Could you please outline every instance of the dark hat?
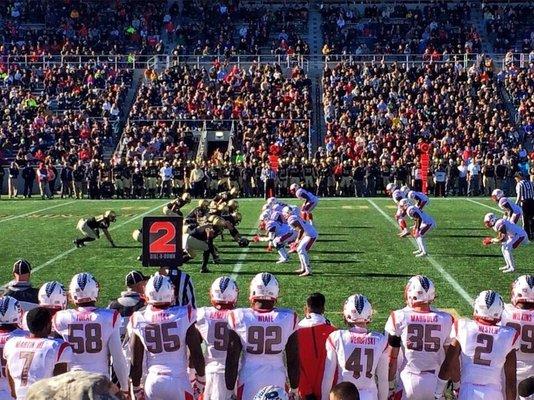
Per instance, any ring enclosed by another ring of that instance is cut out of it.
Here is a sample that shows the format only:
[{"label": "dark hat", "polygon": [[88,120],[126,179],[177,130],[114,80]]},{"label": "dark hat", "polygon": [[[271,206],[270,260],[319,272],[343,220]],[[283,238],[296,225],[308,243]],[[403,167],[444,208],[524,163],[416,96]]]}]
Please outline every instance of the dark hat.
[{"label": "dark hat", "polygon": [[150,278],[137,271],[131,271],[126,275],[125,282],[126,286],[130,287],[134,285],[143,281],[146,281]]},{"label": "dark hat", "polygon": [[524,177],[523,173],[521,172],[516,172],[514,175],[514,177],[523,179]]},{"label": "dark hat", "polygon": [[14,263],[13,268],[13,273],[18,275],[29,274],[31,271],[31,267],[30,263],[26,260],[22,259],[19,259]]}]

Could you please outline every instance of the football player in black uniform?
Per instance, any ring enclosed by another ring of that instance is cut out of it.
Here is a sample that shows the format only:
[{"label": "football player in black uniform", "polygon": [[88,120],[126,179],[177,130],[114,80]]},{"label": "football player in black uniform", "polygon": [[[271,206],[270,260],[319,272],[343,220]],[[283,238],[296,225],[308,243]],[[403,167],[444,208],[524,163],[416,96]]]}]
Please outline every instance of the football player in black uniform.
[{"label": "football player in black uniform", "polygon": [[183,207],[191,202],[191,195],[187,192],[182,194],[182,196],[165,205],[163,208],[163,214],[167,216],[183,216],[181,209]]},{"label": "football player in black uniform", "polygon": [[116,221],[116,212],[109,210],[102,215],[85,219],[83,218],[78,221],[77,229],[84,234],[84,238],[75,239],[73,242],[76,247],[83,247],[86,242],[94,241],[100,237],[100,231],[101,229],[112,247],[116,247],[112,238],[109,232],[109,227],[111,223]]}]

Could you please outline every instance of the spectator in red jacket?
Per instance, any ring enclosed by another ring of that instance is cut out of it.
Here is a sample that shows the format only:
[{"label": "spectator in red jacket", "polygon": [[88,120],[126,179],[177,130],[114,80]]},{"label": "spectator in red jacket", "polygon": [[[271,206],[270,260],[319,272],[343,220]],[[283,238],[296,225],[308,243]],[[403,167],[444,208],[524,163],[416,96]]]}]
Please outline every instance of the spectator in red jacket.
[{"label": "spectator in red jacket", "polygon": [[299,394],[303,400],[321,399],[321,385],[323,374],[326,355],[325,343],[330,333],[336,330],[324,316],[325,308],[325,298],[323,294],[319,293],[311,293],[307,299],[305,310],[305,318],[300,321],[298,333],[299,346],[300,368]]}]

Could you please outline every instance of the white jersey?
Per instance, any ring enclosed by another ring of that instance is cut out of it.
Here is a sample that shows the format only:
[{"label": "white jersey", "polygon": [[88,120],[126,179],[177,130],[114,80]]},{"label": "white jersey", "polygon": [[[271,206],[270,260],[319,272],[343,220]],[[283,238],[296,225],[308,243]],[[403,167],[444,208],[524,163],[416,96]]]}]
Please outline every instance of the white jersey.
[{"label": "white jersey", "polygon": [[72,351],[69,344],[59,339],[37,338],[30,338],[26,336],[18,336],[10,339],[5,343],[3,356],[7,363],[7,367],[15,385],[15,389],[18,400],[25,399],[27,394],[28,389],[33,383],[43,379],[52,377],[54,369],[56,364],[65,363],[70,364],[72,356]]},{"label": "white jersey", "polygon": [[296,190],[295,195],[296,197],[305,201],[306,203],[317,204],[319,200],[318,197],[303,188],[300,188]]},{"label": "white jersey", "polygon": [[450,334],[454,319],[449,313],[432,308],[429,312],[418,312],[409,307],[394,311],[390,315],[386,323],[385,330],[389,335],[396,336],[401,338],[401,344],[404,356],[404,364],[403,369],[415,374],[419,374],[423,372],[438,372],[445,356],[444,347],[451,343]]},{"label": "white jersey", "polygon": [[292,230],[290,226],[286,223],[282,223],[274,221],[273,220],[274,228],[274,232],[269,232],[272,234],[273,238],[276,237],[280,237],[292,233]]},{"label": "white jersey", "polygon": [[316,238],[318,234],[314,226],[306,221],[304,221],[301,217],[294,215],[293,215],[288,218],[288,225],[293,228],[293,229],[298,230],[300,229],[304,231],[304,234],[312,238]]},{"label": "white jersey", "polygon": [[145,352],[146,364],[148,368],[148,374],[153,373],[164,372],[170,375],[177,376],[181,376],[186,375],[188,366],[187,355],[186,337],[188,329],[195,323],[196,317],[196,310],[190,306],[177,306],[164,309],[160,309],[150,306],[144,310],[135,312],[130,319],[129,331],[138,336],[144,346]]},{"label": "white jersey", "polygon": [[501,388],[503,368],[507,355],[513,350],[517,349],[519,342],[519,336],[514,328],[481,324],[473,320],[461,319],[454,326],[452,335],[454,336],[461,346],[461,353],[460,357],[461,365],[461,384],[474,384],[482,386],[486,385]]},{"label": "white jersey", "polygon": [[80,307],[77,309],[70,309],[58,311],[54,316],[53,321],[53,329],[66,341],[71,344],[73,353],[71,369],[99,373],[109,377],[109,362],[110,348],[109,344],[114,335],[120,347],[120,333],[121,319],[119,313],[114,310],[92,307]]},{"label": "white jersey", "polygon": [[506,304],[501,320],[500,325],[511,327],[515,329],[519,334],[519,342],[517,356],[517,365],[518,375],[530,376],[534,376],[534,310],[521,309],[516,307],[511,304]]},{"label": "white jersey", "polygon": [[207,345],[207,352],[205,358],[206,368],[206,372],[211,373],[224,372],[228,343],[228,312],[231,310],[219,310],[214,307],[202,307],[197,310],[197,328],[201,334],[204,341]]},{"label": "white jersey", "polygon": [[4,331],[0,329],[0,362],[1,366],[0,379],[0,399],[6,399],[10,398],[10,391],[9,384],[7,380],[6,367],[6,361],[3,356],[3,353],[5,344],[9,339],[15,337],[24,336],[28,333],[21,329],[16,329],[12,331]]},{"label": "white jersey", "polygon": [[498,219],[493,227],[494,231],[505,234],[505,239],[517,239],[520,237],[527,237],[526,233],[524,229],[518,225],[513,223],[510,221],[503,219]]},{"label": "white jersey", "polygon": [[407,210],[407,214],[410,218],[415,219],[417,218],[422,220],[422,224],[428,225],[432,225],[434,224],[434,220],[426,213],[415,206],[409,206]]},{"label": "white jersey", "polygon": [[522,209],[516,204],[512,202],[506,197],[501,197],[501,198],[498,203],[500,209],[506,212],[511,214],[522,215]]},{"label": "white jersey", "polygon": [[381,333],[370,331],[358,327],[354,327],[348,330],[338,330],[331,333],[326,342],[327,359],[326,363],[331,361],[333,352],[337,361],[338,382],[351,382],[360,390],[368,389],[373,390],[377,388],[375,376],[376,371],[380,358],[386,349],[388,343],[387,336]]},{"label": "white jersey", "polygon": [[288,309],[276,308],[268,312],[256,311],[250,308],[239,308],[228,312],[228,320],[229,328],[235,331],[241,340],[244,355],[241,363],[240,376],[246,379],[247,374],[256,374],[265,371],[265,387],[269,381],[269,371],[274,370],[286,371],[283,355],[288,339],[298,329],[298,316],[293,310]]},{"label": "white jersey", "polygon": [[421,203],[426,203],[429,201],[429,197],[424,194],[424,193],[412,190],[408,192],[407,197]]}]

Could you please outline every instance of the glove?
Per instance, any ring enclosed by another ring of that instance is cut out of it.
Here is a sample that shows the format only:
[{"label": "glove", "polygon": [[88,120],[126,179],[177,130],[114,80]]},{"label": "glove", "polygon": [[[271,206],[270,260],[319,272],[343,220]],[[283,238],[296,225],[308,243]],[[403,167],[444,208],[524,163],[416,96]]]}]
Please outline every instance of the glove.
[{"label": "glove", "polygon": [[195,400],[201,399],[204,392],[205,387],[206,383],[205,381],[205,377],[201,377],[197,375],[193,383],[193,395]]},{"label": "glove", "polygon": [[260,241],[259,235],[255,235],[252,239],[253,242],[256,243]]},{"label": "glove", "polygon": [[299,397],[298,389],[294,388],[296,389],[291,388],[289,391],[289,400],[300,400],[300,395]]},{"label": "glove", "polygon": [[483,245],[485,246],[489,246],[492,242],[492,238],[490,237],[485,237],[482,241]]},{"label": "glove", "polygon": [[273,251],[273,247],[271,243],[269,243],[265,250],[267,251],[265,252],[271,252]]},{"label": "glove", "polygon": [[298,242],[293,242],[292,244],[291,242],[290,248],[291,252],[295,252],[296,251],[298,246]]},{"label": "glove", "polygon": [[417,238],[419,236],[419,232],[417,228],[414,226],[411,231],[412,237]]},{"label": "glove", "polygon": [[137,400],[145,400],[146,396],[145,395],[144,389],[142,386],[138,386],[133,388],[134,399]]}]

